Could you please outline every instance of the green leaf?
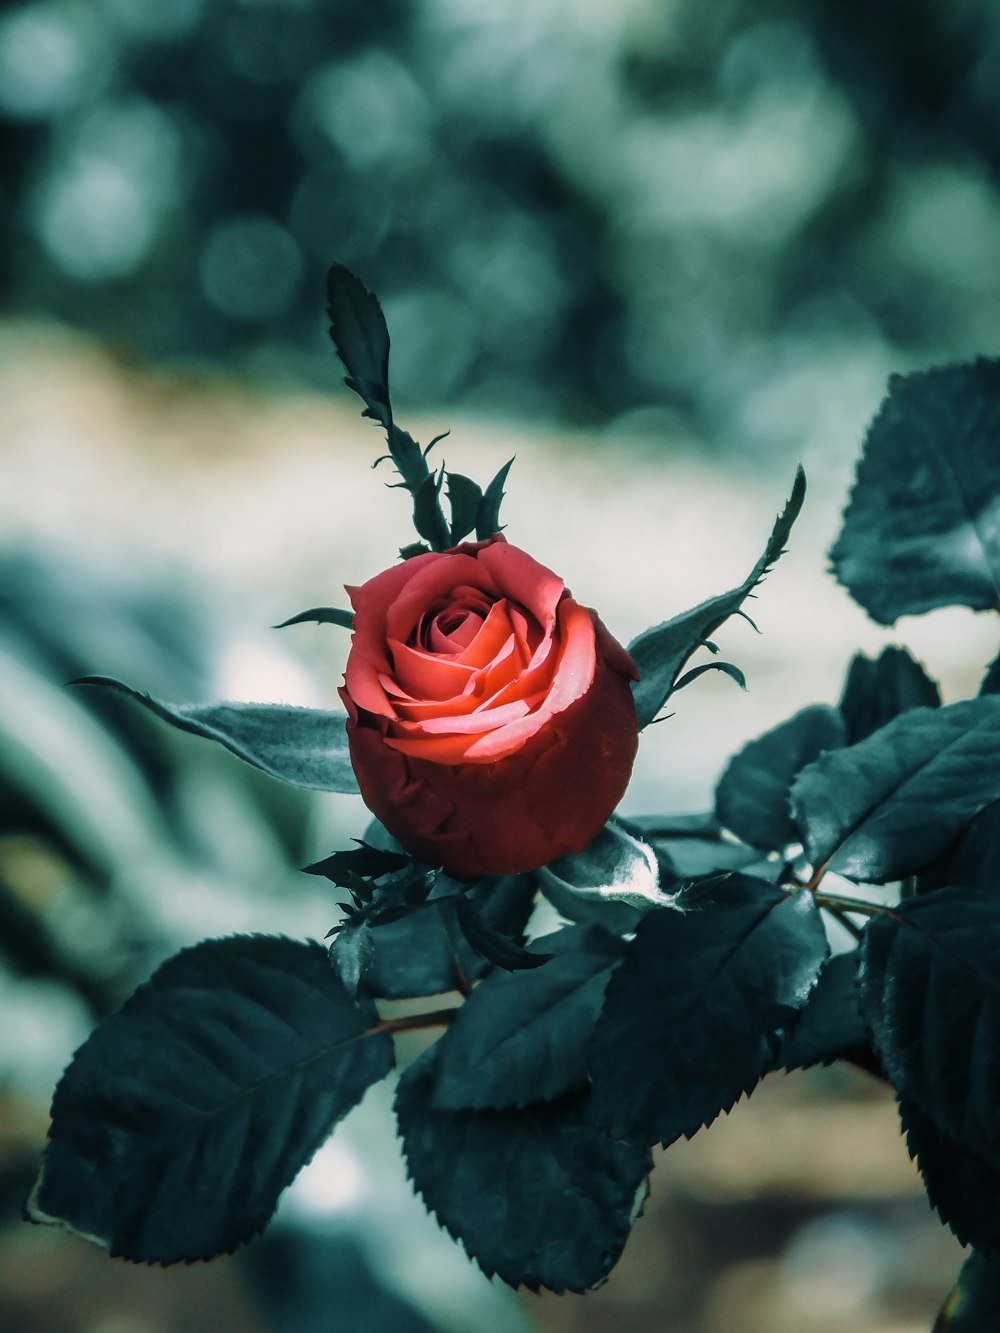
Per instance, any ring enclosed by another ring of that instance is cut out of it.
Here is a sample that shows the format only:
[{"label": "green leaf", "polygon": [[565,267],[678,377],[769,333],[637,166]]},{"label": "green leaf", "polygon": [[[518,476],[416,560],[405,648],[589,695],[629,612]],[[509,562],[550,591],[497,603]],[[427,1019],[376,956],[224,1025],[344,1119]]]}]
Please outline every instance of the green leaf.
[{"label": "green leaf", "polygon": [[[735,840],[706,839],[689,837],[652,839],[660,867],[661,885],[673,894],[682,883],[735,870],[747,870],[760,865],[761,855],[759,851]],[[781,869],[780,863],[775,863],[775,872]]]},{"label": "green leaf", "polygon": [[349,611],[326,607],[318,607],[304,611],[273,627],[284,628],[301,623],[310,622],[332,624],[349,629],[353,629],[354,621],[353,613]]},{"label": "green leaf", "polygon": [[956,844],[949,849],[945,856],[921,874],[917,883],[918,892],[924,892],[943,887],[972,888],[1000,898],[1000,802],[996,802],[982,809],[969,824]]},{"label": "green leaf", "polygon": [[593,841],[581,853],[560,858],[538,871],[538,878],[544,892],[561,894],[564,900],[567,893],[594,903],[607,904],[621,903],[642,910],[669,904],[673,900],[661,890],[658,862],[653,848],[640,837],[634,836],[622,821],[612,818]]},{"label": "green leaf", "polygon": [[1000,1173],[940,1131],[931,1119],[905,1098],[900,1101],[899,1109],[909,1154],[917,1162],[931,1204],[963,1245],[970,1244],[990,1254],[1000,1253]]},{"label": "green leaf", "polygon": [[870,735],[907,710],[918,707],[938,707],[941,702],[938,686],[905,648],[889,646],[875,661],[857,653],[850,664],[839,706],[847,728],[847,743],[852,745]]},{"label": "green leaf", "polygon": [[889,393],[868,430],[853,492],[831,558],[835,576],[875,621],[888,626],[902,615],[922,613],[943,605],[964,605],[976,610],[995,609],[1000,601],[1000,526],[996,521],[1000,490],[1000,360],[982,360],[889,379]]},{"label": "green leaf", "polygon": [[591,1122],[587,1092],[515,1111],[445,1111],[434,1104],[437,1048],[432,1048],[402,1075],[395,1104],[409,1175],[429,1210],[489,1276],[496,1275],[512,1286],[582,1292],[603,1282],[619,1256],[647,1192],[646,1181],[652,1164],[648,1152],[611,1139]]},{"label": "green leaf", "polygon": [[846,749],[829,752],[800,772],[792,789],[792,815],[812,863],[859,881],[882,883],[918,872],[939,858],[978,811],[1000,797],[1000,700],[992,695],[936,708],[911,708],[866,739]]},{"label": "green leaf", "polygon": [[366,404],[364,415],[380,423],[386,432],[390,457],[401,478],[401,485],[414,496],[414,521],[419,533],[427,539],[435,550],[448,549],[448,530],[439,503],[440,479],[435,480],[426,460],[426,453],[408,433],[397,426],[393,419],[388,386],[389,335],[378,299],[343,265],[334,264],[327,278],[328,310],[331,319],[330,334],[340,358],[348,372],[345,382]]},{"label": "green leaf", "polygon": [[867,1033],[861,1013],[857,982],[857,950],[829,959],[824,966],[814,989],[788,1037],[782,1044],[775,1066],[787,1070],[804,1069],[817,1064],[829,1064],[850,1051],[867,1043]]},{"label": "green leaf", "polygon": [[723,872],[743,869],[760,862],[760,852],[724,834],[713,811],[702,814],[688,815],[631,817],[628,824],[654,848],[659,867],[661,887],[672,892],[685,881],[703,878]]},{"label": "green leaf", "polygon": [[792,821],[789,806],[789,794],[796,774],[825,751],[839,748],[846,742],[844,725],[838,710],[823,704],[806,708],[744,747],[729,763],[716,789],[716,814],[721,824],[736,834],[746,843],[764,850],[781,850],[798,840],[798,832]]},{"label": "green leaf", "polygon": [[439,551],[447,550],[450,545],[450,531],[441,509],[440,496],[444,472],[428,474],[414,491],[413,508],[413,522],[417,531],[430,545],[432,550]]},{"label": "green leaf", "polygon": [[995,1333],[1000,1326],[1000,1261],[973,1252],[964,1263],[957,1282],[945,1302],[934,1325],[932,1333]]},{"label": "green leaf", "polygon": [[502,501],[504,497],[503,488],[514,459],[512,458],[501,468],[488,485],[478,509],[476,521],[476,535],[479,540],[486,540],[502,530],[499,520]]},{"label": "green leaf", "polygon": [[340,886],[350,887],[348,876],[377,879],[397,871],[408,869],[414,864],[413,859],[406,853],[372,847],[362,840],[354,840],[359,844],[355,849],[338,851],[320,861],[304,868],[304,873],[325,877]]},{"label": "green leaf", "polygon": [[455,907],[458,924],[466,940],[473,950],[491,963],[508,971],[538,968],[548,961],[550,955],[522,947],[516,940],[495,930],[467,893],[459,893],[455,899]]},{"label": "green leaf", "polygon": [[417,542],[404,546],[399,549],[400,558],[404,560],[411,559],[417,556],[430,553],[431,548],[425,543],[421,542]]},{"label": "green leaf", "polygon": [[560,917],[571,923],[594,925],[619,936],[632,933],[644,912],[623,902],[605,901],[599,898],[578,894],[571,886],[552,876],[546,877],[539,873],[538,882],[543,895]]},{"label": "green leaf", "polygon": [[340,264],[333,264],[327,276],[328,313],[331,321],[330,334],[338,354],[348,373],[345,382],[366,404],[365,416],[372,418],[389,430],[393,422],[388,387],[390,339],[380,304],[353,273]]},{"label": "green leaf", "polygon": [[358,996],[362,980],[370,969],[374,956],[374,942],[372,936],[372,927],[363,919],[357,922],[345,922],[338,930],[329,950],[329,956],[348,994],[352,997]]},{"label": "green leaf", "polygon": [[88,676],[70,683],[98,686],[115,690],[135,699],[155,715],[180,730],[218,742],[241,759],[280,780],[301,787],[355,795],[359,791],[349,755],[345,714],[276,704],[232,702],[204,705],[192,704],[176,705],[164,703],[111,677]]},{"label": "green leaf", "polygon": [[106,1245],[114,1256],[164,1264],[208,1258],[231,1250],[264,1229],[281,1193],[370,1084],[383,1077],[393,1065],[392,1040],[385,1032],[364,1036],[378,1016],[350,1000],[322,947],[266,935],[206,941],[172,957],[114,1014],[106,1018],[77,1053],[56,1090],[43,1168],[27,1209],[32,1221],[61,1223]]},{"label": "green leaf", "polygon": [[601,1010],[607,980],[625,948],[621,941],[596,927],[574,927],[544,938],[535,946],[555,950],[545,967],[532,971],[495,973],[479,984],[467,999],[437,1047],[437,1071],[433,1093],[434,1104],[447,1110],[524,1107],[530,1103],[552,1100],[587,1084],[586,1054],[590,1037]]},{"label": "green leaf", "polygon": [[731,616],[738,611],[782,553],[805,497],[805,476],[800,466],[797,472],[791,495],[782,513],[778,516],[763,554],[745,581],[737,587],[642,633],[628,645],[628,650],[640,671],[640,679],[633,686],[639,728],[643,728],[651,722],[674,690],[679,676],[689,657]]},{"label": "green leaf", "polygon": [[687,671],[675,681],[671,693],[675,693],[710,671],[718,671],[724,674],[734,681],[742,689],[746,689],[746,678],[742,670],[731,663],[724,661],[711,661],[699,665]]},{"label": "green leaf", "polygon": [[735,873],[699,884],[683,900],[684,910],[662,909],[647,914],[609,984],[604,1009],[592,1043],[591,1060],[595,1116],[615,1135],[649,1145],[692,1135],[753,1088],[774,1061],[782,1035],[806,1003],[828,951],[823,923],[813,895],[805,890],[792,896],[758,879]]},{"label": "green leaf", "polygon": [[[492,964],[467,943],[456,918],[458,888],[442,874],[431,893],[427,907],[396,921],[372,928],[375,956],[365,980],[366,990],[380,998],[397,999],[449,992],[492,971]],[[492,930],[503,937],[520,939],[534,902],[535,888],[531,875],[484,878],[466,892]]]},{"label": "green leaf", "polygon": [[451,515],[450,536],[450,545],[455,546],[474,530],[483,496],[483,492],[476,482],[460,474],[449,472],[446,475],[446,485]]},{"label": "green leaf", "polygon": [[884,1068],[899,1098],[913,1102],[944,1135],[1000,1173],[1000,939],[1000,906],[995,895],[985,895],[969,889],[946,888],[906,900],[868,923],[862,942],[860,981],[862,1008]]}]

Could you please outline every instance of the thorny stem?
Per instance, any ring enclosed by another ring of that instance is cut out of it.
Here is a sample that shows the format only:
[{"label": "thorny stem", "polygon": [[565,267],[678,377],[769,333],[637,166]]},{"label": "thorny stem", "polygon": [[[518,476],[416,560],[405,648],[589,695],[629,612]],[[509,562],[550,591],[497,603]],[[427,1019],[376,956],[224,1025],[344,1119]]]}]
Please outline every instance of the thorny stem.
[{"label": "thorny stem", "polygon": [[823,863],[815,867],[810,879],[802,886],[815,893],[827,870],[827,863]]},{"label": "thorny stem", "polygon": [[867,916],[875,916],[887,913],[891,910],[887,905],[859,900],[839,895],[815,893],[815,898],[818,906],[827,908],[836,914],[844,912],[856,913]]},{"label": "thorny stem", "polygon": [[448,1025],[454,1018],[459,1010],[455,1006],[427,1012],[389,1019],[384,1019],[365,1031],[364,1037],[384,1032],[393,1034],[405,1031]]}]

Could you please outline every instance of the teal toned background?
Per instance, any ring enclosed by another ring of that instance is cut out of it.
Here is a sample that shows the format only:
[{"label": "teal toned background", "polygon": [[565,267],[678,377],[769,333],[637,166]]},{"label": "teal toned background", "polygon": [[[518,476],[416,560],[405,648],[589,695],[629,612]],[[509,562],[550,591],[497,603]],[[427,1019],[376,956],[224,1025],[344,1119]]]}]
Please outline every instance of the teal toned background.
[{"label": "teal toned background", "polygon": [[677,697],[674,718],[646,734],[626,810],[703,809],[733,748],[807,702],[836,700],[850,652],[906,640],[954,697],[972,690],[996,646],[989,622],[956,609],[883,631],[870,624],[824,571],[861,437],[891,373],[997,351],[1000,340],[1000,26],[989,3],[697,3],[693,0],[339,2],[278,0],[39,0],[0,12],[0,1086],[0,1327],[44,1333],[177,1333],[187,1329],[588,1333],[800,1333],[922,1333],[959,1264],[958,1246],[933,1222],[882,1089],[851,1071],[774,1077],[730,1117],[662,1158],[649,1207],[608,1287],[586,1298],[514,1297],[489,1285],[422,1214],[396,1155],[384,1099],[369,1097],[290,1192],[274,1230],[243,1257],[167,1272],[126,1268],[80,1242],[20,1224],[17,1211],[35,1173],[51,1088],[72,1048],[169,951],[206,935],[257,929],[323,937],[335,914],[322,884],[295,871],[363,829],[359,803],[287,790],[124,706],[63,687],[76,674],[107,671],[170,699],[242,697],[326,705],[334,699],[347,638],[334,627],[266,628],[386,566],[409,535],[405,501],[368,470],[380,438],[344,389],[325,331],[323,276],[332,258],[348,264],[381,296],[392,335],[396,415],[422,441],[450,427],[441,456],[483,482],[516,453],[505,510],[509,537],[555,568],[621,639],[746,577],[802,459],[812,488],[789,551],[751,609],[763,635],[738,620],[724,630],[724,651],[748,671],[749,693],[711,675]]}]

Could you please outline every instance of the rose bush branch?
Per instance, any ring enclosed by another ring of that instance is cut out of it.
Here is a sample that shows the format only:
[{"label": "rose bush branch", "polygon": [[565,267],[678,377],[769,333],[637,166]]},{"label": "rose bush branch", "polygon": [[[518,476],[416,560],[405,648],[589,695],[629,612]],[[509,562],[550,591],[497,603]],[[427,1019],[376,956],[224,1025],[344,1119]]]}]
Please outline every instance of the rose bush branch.
[{"label": "rose bush branch", "polygon": [[[403,561],[348,590],[353,611],[316,607],[285,622],[320,621],[353,631],[339,712],[262,703],[170,704],[103,676],[86,683],[122,691],[174,727],[217,743],[279,780],[320,790],[361,793],[374,818],[361,839],[306,869],[331,883],[330,946],[259,935],[206,941],[171,958],[78,1051],[54,1094],[51,1133],[28,1217],[66,1225],[129,1259],[163,1263],[211,1257],[252,1238],[267,1222],[283,1189],[367,1088],[394,1068],[394,1034],[441,1028],[435,1043],[399,1075],[395,1109],[409,1174],[427,1206],[484,1270],[514,1285],[581,1292],[605,1280],[643,1207],[655,1146],[696,1134],[773,1072],[845,1060],[889,1080],[909,1149],[940,1218],[974,1251],[936,1327],[956,1333],[995,1327],[1000,1242],[1000,674],[994,661],[974,698],[945,703],[931,674],[900,645],[850,660],[839,701],[809,704],[740,749],[721,772],[711,812],[618,816],[641,734],[669,753],[669,727],[648,728],[668,699],[713,667],[744,683],[740,667],[716,660],[715,636],[742,608],[785,549],[806,494],[801,470],[752,571],[727,591],[664,620],[623,646],[555,573],[499,534],[505,467],[486,489],[440,466],[394,420],[388,390],[389,335],[377,299],[340,266],[329,281],[331,332],[353,388],[383,430],[422,543],[402,545]],[[1000,362],[984,361],[895,379],[871,426],[832,561],[837,578],[880,624],[949,604],[994,612],[1000,587]],[[825,889],[826,876],[883,889],[884,903]],[[832,953],[827,927],[837,919],[853,937],[849,951]],[[399,1018],[378,1006],[422,999],[431,1007]],[[694,690],[678,706],[701,707]]]}]

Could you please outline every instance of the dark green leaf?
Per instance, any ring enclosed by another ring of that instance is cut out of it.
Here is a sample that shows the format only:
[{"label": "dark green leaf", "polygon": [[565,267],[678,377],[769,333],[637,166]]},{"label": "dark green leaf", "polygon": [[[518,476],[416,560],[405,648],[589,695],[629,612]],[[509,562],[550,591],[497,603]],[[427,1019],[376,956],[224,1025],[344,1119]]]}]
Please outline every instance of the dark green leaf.
[{"label": "dark green leaf", "polygon": [[352,612],[335,608],[319,607],[304,611],[273,627],[279,629],[301,623],[310,622],[332,624],[349,629],[353,629],[354,617]]},{"label": "dark green leaf", "polygon": [[516,1111],[445,1111],[434,1105],[436,1049],[430,1050],[401,1077],[395,1106],[409,1173],[415,1187],[438,1220],[490,1277],[495,1274],[512,1286],[581,1292],[602,1283],[618,1258],[645,1197],[651,1162],[648,1152],[611,1139],[591,1122],[586,1092]]},{"label": "dark green leaf", "polygon": [[687,671],[675,681],[671,693],[675,693],[706,673],[710,671],[719,671],[731,678],[742,689],[746,690],[746,681],[745,676],[741,669],[730,663],[723,661],[704,663]]},{"label": "dark green leaf", "polygon": [[988,667],[980,688],[980,694],[984,695],[1000,693],[1000,654]]},{"label": "dark green leaf", "polygon": [[922,613],[943,605],[965,605],[977,610],[996,608],[1000,599],[1000,526],[997,522],[997,497],[1000,492],[1000,361],[983,360],[890,379],[889,393],[868,430],[853,492],[831,559],[837,579],[878,623],[889,625],[902,615]]},{"label": "dark green leaf", "polygon": [[672,894],[681,883],[732,870],[740,870],[760,862],[759,851],[724,834],[713,811],[699,814],[666,816],[662,815],[632,817],[626,822],[654,848],[659,867],[661,887]]},{"label": "dark green leaf", "polygon": [[483,495],[479,486],[472,480],[460,474],[450,472],[446,473],[446,485],[451,515],[450,534],[450,545],[455,546],[471,533],[475,527]]},{"label": "dark green leaf", "polygon": [[685,899],[685,910],[661,909],[646,915],[608,987],[604,1012],[595,1033],[591,1058],[595,1114],[614,1134],[650,1145],[692,1135],[752,1088],[774,1061],[780,1038],[805,1004],[828,952],[824,927],[812,893],[789,895],[758,879],[735,873],[697,886]]},{"label": "dark green leaf", "polygon": [[1000,898],[1000,802],[995,802],[982,810],[969,824],[957,842],[940,861],[936,862],[920,875],[917,886],[920,893],[944,887],[973,888]]},{"label": "dark green leaf", "polygon": [[[328,310],[331,319],[330,334],[341,360],[349,373],[345,381],[366,403],[364,415],[380,423],[386,431],[390,457],[401,478],[401,485],[415,496],[430,473],[424,452],[409,434],[396,425],[393,418],[388,385],[389,335],[379,302],[350,271],[336,263],[330,269],[327,280]],[[435,549],[444,549],[446,542]]]},{"label": "dark green leaf", "polygon": [[[672,894],[682,882],[706,877],[733,870],[746,870],[760,863],[761,855],[759,851],[735,840],[706,839],[687,837],[657,838],[652,840],[660,867],[661,885]],[[775,871],[781,871],[781,862],[775,862]]]},{"label": "dark green leaf", "polygon": [[232,702],[203,705],[190,704],[180,705],[166,704],[111,677],[89,676],[71,683],[101,686],[118,691],[138,701],[158,717],[181,730],[216,741],[243,760],[274,777],[296,786],[355,795],[359,790],[349,756],[345,714],[276,704]]},{"label": "dark green leaf", "polygon": [[839,706],[847,728],[847,744],[852,745],[872,734],[900,714],[914,707],[938,707],[941,701],[938,687],[922,667],[904,648],[889,646],[874,661],[859,653],[851,661]]},{"label": "dark green leaf", "polygon": [[902,1098],[899,1109],[908,1150],[920,1169],[930,1202],[961,1243],[974,1245],[990,1255],[1000,1253],[1000,1173],[940,1131],[931,1119],[912,1102]]},{"label": "dark green leaf", "polygon": [[379,302],[350,271],[340,264],[333,264],[327,276],[328,312],[331,320],[330,335],[348,375],[345,381],[366,403],[365,414],[389,429],[392,419],[388,388],[388,374],[390,339]]},{"label": "dark green leaf", "polygon": [[374,944],[371,927],[365,919],[356,923],[346,922],[338,930],[329,950],[329,955],[348,994],[354,998],[358,995],[362,979],[369,970],[374,957]]},{"label": "dark green leaf", "polygon": [[[389,1000],[449,992],[488,973],[493,965],[468,945],[458,924],[455,910],[459,888],[445,876],[439,876],[427,907],[391,923],[374,927],[372,933],[375,949],[375,960],[366,978],[366,988],[375,995]],[[532,910],[535,888],[532,876],[487,877],[466,891],[494,932],[503,937],[523,939],[522,931]]]},{"label": "dark green leaf", "polygon": [[857,982],[857,952],[851,951],[828,960],[806,1005],[788,1037],[782,1044],[775,1067],[791,1070],[829,1063],[867,1042],[867,1034],[861,1013]]},{"label": "dark green leaf", "polygon": [[497,966],[509,971],[538,968],[547,961],[550,955],[522,947],[516,940],[495,930],[467,893],[459,893],[455,900],[457,920],[465,939],[474,951]]},{"label": "dark green leaf", "polygon": [[418,542],[400,548],[399,553],[401,559],[405,560],[413,558],[416,556],[430,553],[431,548],[426,543]]},{"label": "dark green leaf", "polygon": [[499,520],[501,503],[504,497],[503,488],[514,460],[512,457],[497,473],[489,484],[479,506],[476,522],[476,535],[479,540],[486,540],[502,530]]},{"label": "dark green leaf", "polygon": [[364,1091],[392,1068],[393,1050],[389,1034],[363,1035],[376,1019],[373,1009],[361,1009],[348,997],[323,948],[277,937],[251,936],[208,941],[173,956],[118,1012],[105,1019],[77,1053],[56,1090],[43,1169],[28,1208],[33,1221],[58,1221],[107,1245],[113,1254],[137,1261],[167,1263],[205,1259],[234,1249],[264,1228],[280,1194]]},{"label": "dark green leaf", "polygon": [[962,1267],[958,1280],[945,1302],[931,1333],[995,1333],[1000,1326],[1000,1260],[987,1258],[973,1251]]},{"label": "dark green leaf", "polygon": [[304,868],[305,873],[325,877],[337,885],[348,886],[344,877],[349,874],[366,878],[376,879],[393,872],[410,868],[414,863],[409,854],[372,847],[363,841],[355,840],[360,844],[354,849],[335,852],[323,860]]},{"label": "dark green leaf", "polygon": [[1000,699],[990,696],[936,708],[912,708],[857,745],[827,753],[800,773],[792,789],[792,815],[812,863],[859,881],[882,883],[915,873],[939,858],[978,811],[1000,797]]},{"label": "dark green leaf", "polygon": [[607,901],[600,898],[578,894],[573,888],[555,877],[539,874],[538,881],[543,895],[560,916],[569,922],[596,925],[614,934],[622,935],[632,933],[644,912],[623,902]]},{"label": "dark green leaf", "polygon": [[838,710],[823,704],[806,708],[744,747],[729,763],[716,789],[716,814],[721,823],[748,844],[766,850],[781,850],[799,838],[789,810],[789,794],[796,774],[825,751],[843,746],[845,739],[844,725]]},{"label": "dark green leaf", "polygon": [[[548,1101],[587,1085],[586,1057],[589,1040],[601,1010],[607,981],[625,946],[601,929],[574,927],[539,941],[536,948],[557,950],[543,969],[507,973],[497,972],[477,985],[438,1044],[437,1072],[433,1092],[434,1104],[448,1110],[522,1107],[534,1102]],[[559,948],[566,936],[571,937],[576,947]]]},{"label": "dark green leaf", "polygon": [[874,918],[866,928],[862,943],[860,979],[862,1008],[884,1068],[900,1099],[911,1101],[931,1120],[940,1132],[995,1170],[1000,1171],[1000,934],[1000,907],[996,895],[985,895],[969,889],[944,889],[902,901],[893,911]]},{"label": "dark green leaf", "polygon": [[442,511],[440,500],[443,477],[443,473],[432,473],[425,477],[414,492],[413,509],[413,520],[416,530],[430,545],[433,550],[440,551],[447,550],[450,544],[450,531]]},{"label": "dark green leaf", "polygon": [[799,467],[789,500],[776,521],[764,552],[746,580],[735,588],[644,632],[629,644],[628,650],[640,671],[640,679],[633,687],[639,728],[643,728],[653,720],[676,686],[677,679],[690,655],[740,608],[782,553],[805,497],[805,476]]},{"label": "dark green leaf", "polygon": [[658,862],[653,848],[640,837],[630,832],[625,821],[612,818],[593,841],[579,854],[559,858],[537,873],[543,890],[548,896],[550,890],[568,892],[592,902],[606,904],[620,903],[643,910],[668,904],[671,900],[660,888]]}]

